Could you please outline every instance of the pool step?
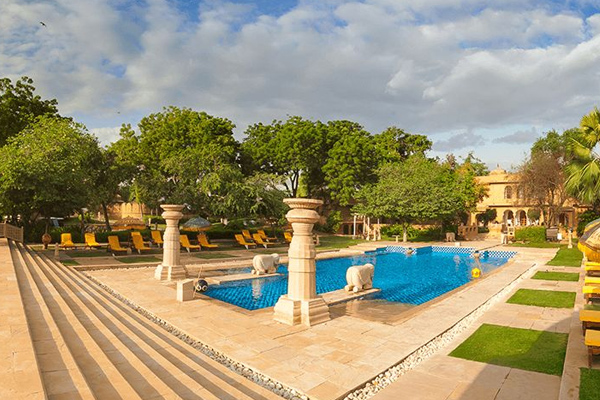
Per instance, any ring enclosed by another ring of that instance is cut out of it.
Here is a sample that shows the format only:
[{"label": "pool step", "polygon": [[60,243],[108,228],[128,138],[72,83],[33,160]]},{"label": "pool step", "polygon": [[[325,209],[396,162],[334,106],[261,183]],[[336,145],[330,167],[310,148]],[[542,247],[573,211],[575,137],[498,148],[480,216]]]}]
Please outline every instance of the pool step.
[{"label": "pool step", "polygon": [[209,277],[204,278],[209,284],[218,285],[222,284],[222,283],[238,281],[247,280],[260,279],[278,276],[283,275],[278,273],[257,275],[250,273],[245,273],[243,274],[232,274],[219,276]]},{"label": "pool step", "polygon": [[366,296],[371,294],[380,292],[382,290],[377,288],[373,288],[371,289],[367,289],[356,293],[354,292],[349,292],[344,289],[328,292],[321,294],[324,300],[328,305],[332,305],[352,300]]},{"label": "pool step", "polygon": [[[33,252],[25,246],[11,243],[15,269],[19,270],[19,280],[23,282],[23,295],[27,305],[27,316],[30,326],[36,326],[34,347],[39,359],[44,384],[48,390],[49,398],[68,395],[72,398],[95,399],[155,399],[170,398],[203,399],[275,399],[280,397],[238,375],[189,346],[111,296],[79,272]],[[52,372],[53,368],[62,371],[60,375]],[[52,384],[59,388],[52,392]],[[57,375],[62,379],[56,384]]]}]

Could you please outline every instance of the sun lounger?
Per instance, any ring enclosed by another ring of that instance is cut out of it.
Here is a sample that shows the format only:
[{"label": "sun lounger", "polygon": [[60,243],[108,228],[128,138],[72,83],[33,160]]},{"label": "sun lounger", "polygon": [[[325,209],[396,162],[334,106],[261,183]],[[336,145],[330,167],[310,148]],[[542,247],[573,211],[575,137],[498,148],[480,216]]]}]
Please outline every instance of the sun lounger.
[{"label": "sun lounger", "polygon": [[242,245],[243,246],[247,249],[256,247],[256,243],[246,241],[243,235],[241,234],[235,234],[235,238],[238,244]]},{"label": "sun lounger", "polygon": [[291,232],[284,232],[284,239],[287,244],[291,243],[293,237]]},{"label": "sun lounger", "polygon": [[242,234],[244,238],[247,242],[253,242],[253,238],[249,230],[242,230]]},{"label": "sun lounger", "polygon": [[138,252],[140,254],[144,251],[148,251],[152,250],[151,248],[146,246],[143,240],[143,239],[142,235],[138,232],[131,232],[133,244],[134,247]]},{"label": "sun lounger", "polygon": [[209,249],[217,248],[220,247],[216,244],[212,244],[208,242],[208,237],[203,233],[202,233],[197,236],[197,238],[199,243],[201,247]]},{"label": "sun lounger", "polygon": [[111,252],[113,256],[118,252],[123,252],[127,253],[127,248],[121,247],[118,236],[112,235],[108,237],[108,247]]},{"label": "sun lounger", "polygon": [[600,262],[589,261],[585,261],[584,265],[585,264],[587,266],[600,266]]},{"label": "sun lounger", "polygon": [[594,299],[600,299],[600,286],[592,285],[586,285],[582,287],[583,296],[584,294],[584,298],[588,303],[590,302]]},{"label": "sun lounger", "polygon": [[587,329],[585,333],[585,344],[588,349],[588,366],[591,368],[594,355],[600,354],[600,330]]},{"label": "sun lounger", "polygon": [[151,236],[152,240],[158,247],[162,247],[164,243],[163,239],[161,235],[161,232],[157,230],[152,230],[151,232]]},{"label": "sun lounger", "polygon": [[584,284],[587,285],[600,285],[600,277],[598,277],[586,276],[584,279]]},{"label": "sun lounger", "polygon": [[181,234],[180,237],[180,242],[181,246],[185,248],[188,252],[188,253],[195,249],[196,250],[200,251],[202,246],[198,245],[193,245],[191,244],[187,235]]},{"label": "sun lounger", "polygon": [[62,233],[61,236],[61,242],[60,247],[65,248],[63,249],[72,248],[74,249],[76,247],[72,240],[72,236],[71,233]]},{"label": "sun lounger", "polygon": [[96,238],[94,233],[85,233],[84,237],[85,241],[85,247],[92,249],[93,248],[98,248],[103,246],[97,242]]},{"label": "sun lounger", "polygon": [[590,328],[600,328],[600,311],[590,310],[581,310],[579,314],[579,318],[582,324],[582,328],[584,335],[586,330]]},{"label": "sun lounger", "polygon": [[254,233],[256,234],[253,234],[253,238],[256,244],[264,246],[266,248],[268,248],[268,246],[272,246],[276,244],[272,243],[270,243],[263,241],[262,237],[258,233]]},{"label": "sun lounger", "polygon": [[256,231],[261,237],[264,241],[271,242],[277,242],[277,237],[268,237],[265,232],[264,230],[260,229]]}]

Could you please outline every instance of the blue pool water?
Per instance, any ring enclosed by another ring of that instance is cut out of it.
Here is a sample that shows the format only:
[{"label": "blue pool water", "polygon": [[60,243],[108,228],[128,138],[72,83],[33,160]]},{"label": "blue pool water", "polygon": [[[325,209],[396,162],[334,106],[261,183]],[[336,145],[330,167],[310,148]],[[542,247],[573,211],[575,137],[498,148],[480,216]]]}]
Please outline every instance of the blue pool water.
[{"label": "blue pool water", "polygon": [[[415,254],[408,256],[401,252],[380,251],[370,254],[352,257],[337,258],[316,261],[316,277],[317,294],[342,289],[346,284],[345,274],[348,267],[368,263],[375,264],[374,287],[380,288],[381,292],[370,297],[396,302],[418,305],[426,302],[465,284],[471,280],[471,271],[478,263],[465,248],[461,248],[462,254],[457,254],[450,248],[437,248],[444,250],[432,251],[420,251]],[[287,293],[287,267],[279,266],[278,271],[282,276],[226,283],[221,285],[211,285],[205,295],[251,310],[274,306],[281,295]],[[479,266],[484,276],[499,266],[504,264],[513,253],[481,257]]]}]

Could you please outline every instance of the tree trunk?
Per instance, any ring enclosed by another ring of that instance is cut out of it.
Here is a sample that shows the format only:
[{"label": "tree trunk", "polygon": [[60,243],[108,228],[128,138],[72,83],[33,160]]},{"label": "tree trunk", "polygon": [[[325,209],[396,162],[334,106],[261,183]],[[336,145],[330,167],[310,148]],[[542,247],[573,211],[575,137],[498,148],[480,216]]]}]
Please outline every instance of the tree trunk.
[{"label": "tree trunk", "polygon": [[107,208],[107,206],[105,202],[102,202],[101,204],[105,220],[105,224],[107,231],[111,231],[111,227],[110,226],[108,213]]},{"label": "tree trunk", "polygon": [[406,243],[407,241],[407,226],[405,225],[403,225],[403,243]]},{"label": "tree trunk", "polygon": [[84,238],[85,230],[85,214],[83,210],[84,209],[80,209],[81,221],[80,227],[81,231],[81,236],[82,240]]}]

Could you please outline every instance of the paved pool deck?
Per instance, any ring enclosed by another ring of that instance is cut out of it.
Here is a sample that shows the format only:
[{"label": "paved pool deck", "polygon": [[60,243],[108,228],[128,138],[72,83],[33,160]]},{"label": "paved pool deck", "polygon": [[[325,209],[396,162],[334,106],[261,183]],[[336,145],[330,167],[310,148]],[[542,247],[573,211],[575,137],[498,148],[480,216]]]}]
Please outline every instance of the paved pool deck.
[{"label": "paved pool deck", "polygon": [[[190,302],[178,303],[175,299],[175,292],[173,283],[161,283],[153,279],[154,268],[146,268],[87,271],[89,275],[111,288],[132,302],[173,325],[190,336],[254,370],[306,394],[313,399],[327,400],[341,398],[398,363],[432,340],[450,329],[508,286],[531,281],[523,279],[554,256],[557,249],[540,249],[505,247],[497,247],[493,250],[519,251],[515,259],[479,281],[466,285],[422,306],[391,305],[371,300],[356,301],[331,307],[332,320],[310,328],[299,326],[290,327],[272,320],[272,309],[249,311],[202,295]],[[517,317],[513,316],[515,309],[499,302],[481,317],[482,321],[492,321],[502,316],[515,325],[543,326],[549,329],[566,329],[565,315],[552,313],[538,318],[528,318],[530,310],[517,311]],[[429,364],[437,355],[415,368],[415,373],[429,365],[448,365],[446,369],[464,370],[467,375],[473,375],[464,368],[458,368],[463,361],[452,359]],[[412,375],[413,384],[422,378],[409,372],[378,394],[391,399],[397,383]],[[489,242],[467,242],[462,247],[486,248],[496,244]],[[560,387],[560,376],[549,383],[543,381],[542,386]],[[445,398],[461,389],[454,385],[452,393],[431,398]],[[457,379],[465,390],[471,386],[468,381]],[[378,247],[394,243],[376,242]],[[462,334],[476,328],[478,321]],[[519,372],[514,372],[515,379],[519,378]]]}]

